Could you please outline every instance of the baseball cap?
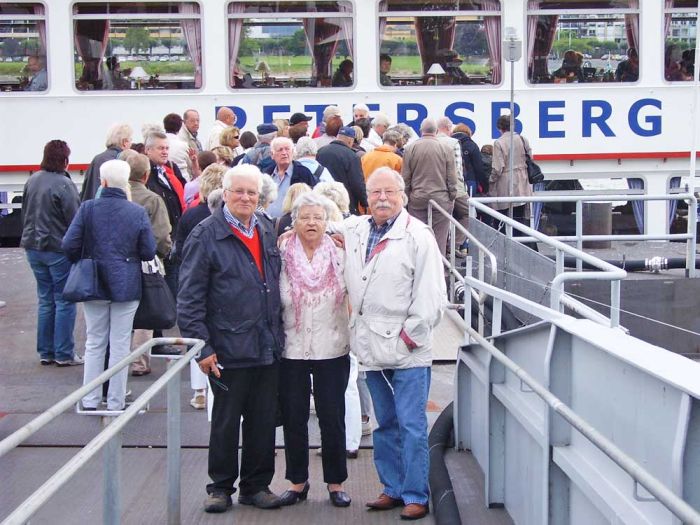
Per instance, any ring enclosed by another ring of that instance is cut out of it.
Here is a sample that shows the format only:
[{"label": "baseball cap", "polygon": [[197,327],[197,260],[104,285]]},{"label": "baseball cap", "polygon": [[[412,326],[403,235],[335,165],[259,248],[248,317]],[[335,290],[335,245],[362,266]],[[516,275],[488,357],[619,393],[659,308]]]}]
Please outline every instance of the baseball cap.
[{"label": "baseball cap", "polygon": [[276,132],[278,132],[278,129],[276,125],[272,123],[264,123],[257,126],[257,133],[260,135],[264,135]]},{"label": "baseball cap", "polygon": [[355,129],[354,131],[353,127],[348,126],[343,126],[345,127],[341,127],[337,134],[349,137],[354,139],[356,136]]},{"label": "baseball cap", "polygon": [[305,121],[307,122],[311,120],[313,118],[302,113],[295,113],[290,117],[289,122],[292,126]]}]

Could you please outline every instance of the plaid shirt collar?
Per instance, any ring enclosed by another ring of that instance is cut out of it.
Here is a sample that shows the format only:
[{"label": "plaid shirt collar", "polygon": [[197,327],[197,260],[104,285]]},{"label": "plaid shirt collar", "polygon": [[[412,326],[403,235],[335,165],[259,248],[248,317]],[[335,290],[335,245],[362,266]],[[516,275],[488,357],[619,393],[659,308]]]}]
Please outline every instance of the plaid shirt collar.
[{"label": "plaid shirt collar", "polygon": [[368,220],[370,227],[365,262],[368,261],[372,252],[382,238],[392,227],[398,217],[398,214],[386,221],[383,225],[379,226],[371,215]]},{"label": "plaid shirt collar", "polygon": [[248,238],[253,238],[258,221],[255,213],[251,218],[250,223],[250,227],[248,228],[229,211],[227,206],[224,203],[223,208],[223,213],[224,217],[229,225],[235,228]]}]

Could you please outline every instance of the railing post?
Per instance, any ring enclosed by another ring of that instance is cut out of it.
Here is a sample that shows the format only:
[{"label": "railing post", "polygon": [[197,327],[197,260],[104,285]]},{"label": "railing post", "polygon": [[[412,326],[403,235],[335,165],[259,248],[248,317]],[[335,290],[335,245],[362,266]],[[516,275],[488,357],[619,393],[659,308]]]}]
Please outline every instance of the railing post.
[{"label": "railing post", "polygon": [[[562,311],[561,300],[562,291],[559,284],[553,284],[550,289],[550,308],[556,311]],[[561,250],[557,249],[555,253],[555,276],[557,276],[564,272],[564,254]]]},{"label": "railing post", "polygon": [[[168,525],[179,525],[181,521],[181,404],[180,395],[181,373],[177,373],[168,383],[167,388],[167,501],[167,515]],[[177,361],[171,359],[168,363],[168,367],[174,366]]]},{"label": "railing post", "polygon": [[[451,241],[450,242],[449,260],[451,269],[456,268],[456,248],[457,250],[456,241],[456,230],[455,225],[451,220],[449,223],[450,230],[449,231]],[[454,295],[455,277],[451,270],[449,273],[449,278],[450,296],[451,302],[454,302]]]},{"label": "railing post", "polygon": [[[472,327],[472,287],[465,280],[464,283],[463,299],[464,311],[464,319],[466,325]],[[466,260],[465,277],[473,277],[473,257],[468,254]],[[465,331],[466,339],[465,344],[471,344],[472,338],[468,330]]]},{"label": "railing post", "polygon": [[612,280],[611,283],[611,299],[610,322],[610,326],[614,328],[620,325],[620,280]]},{"label": "railing post", "polygon": [[690,278],[695,278],[696,276],[695,261],[696,255],[697,217],[697,201],[694,197],[688,200],[687,232],[690,236],[686,244],[686,276]]},{"label": "railing post", "polygon": [[431,202],[429,202],[428,205],[428,214],[427,219],[428,225],[432,230],[432,223],[433,207]]},{"label": "railing post", "polygon": [[[122,435],[119,431],[107,443],[104,448],[103,455],[103,523],[106,525],[119,525],[121,522],[121,457]],[[102,417],[102,424],[106,427],[114,418],[110,416]]]},{"label": "railing post", "polygon": [[[576,245],[578,250],[583,251],[582,228],[583,223],[582,210],[582,206],[583,202],[580,199],[576,201],[576,239],[577,237]],[[578,272],[582,272],[582,261],[578,256],[576,259],[576,267]]]}]

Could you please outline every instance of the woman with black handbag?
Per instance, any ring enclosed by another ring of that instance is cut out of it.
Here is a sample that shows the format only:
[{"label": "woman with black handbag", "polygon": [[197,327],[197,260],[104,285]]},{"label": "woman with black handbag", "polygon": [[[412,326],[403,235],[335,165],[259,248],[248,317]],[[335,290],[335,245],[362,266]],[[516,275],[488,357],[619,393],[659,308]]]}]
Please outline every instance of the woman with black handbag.
[{"label": "woman with black handbag", "polygon": [[[109,367],[113,366],[130,352],[132,322],[141,296],[141,262],[153,259],[156,252],[156,246],[150,222],[144,208],[129,201],[129,164],[120,160],[111,160],[101,165],[100,174],[102,190],[100,198],[87,201],[81,205],[63,240],[62,247],[68,259],[75,263],[87,257],[93,259],[97,274],[93,290],[84,290],[84,304],[84,310],[87,333],[85,353],[84,385],[93,380],[104,370],[104,357],[108,343],[110,347]],[[124,410],[128,368],[124,368],[110,380],[107,398],[107,410]],[[85,396],[82,401],[83,409],[96,410],[101,399],[101,388],[97,388]]]}]

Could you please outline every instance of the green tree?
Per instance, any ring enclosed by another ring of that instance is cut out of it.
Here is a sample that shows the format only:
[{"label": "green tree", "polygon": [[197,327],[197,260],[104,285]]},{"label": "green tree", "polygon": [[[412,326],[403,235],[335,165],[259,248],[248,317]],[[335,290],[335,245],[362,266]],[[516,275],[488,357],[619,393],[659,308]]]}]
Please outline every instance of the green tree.
[{"label": "green tree", "polygon": [[137,27],[131,27],[126,30],[124,41],[124,46],[130,53],[134,51],[138,52],[149,47],[150,39],[149,33],[145,28]]}]

